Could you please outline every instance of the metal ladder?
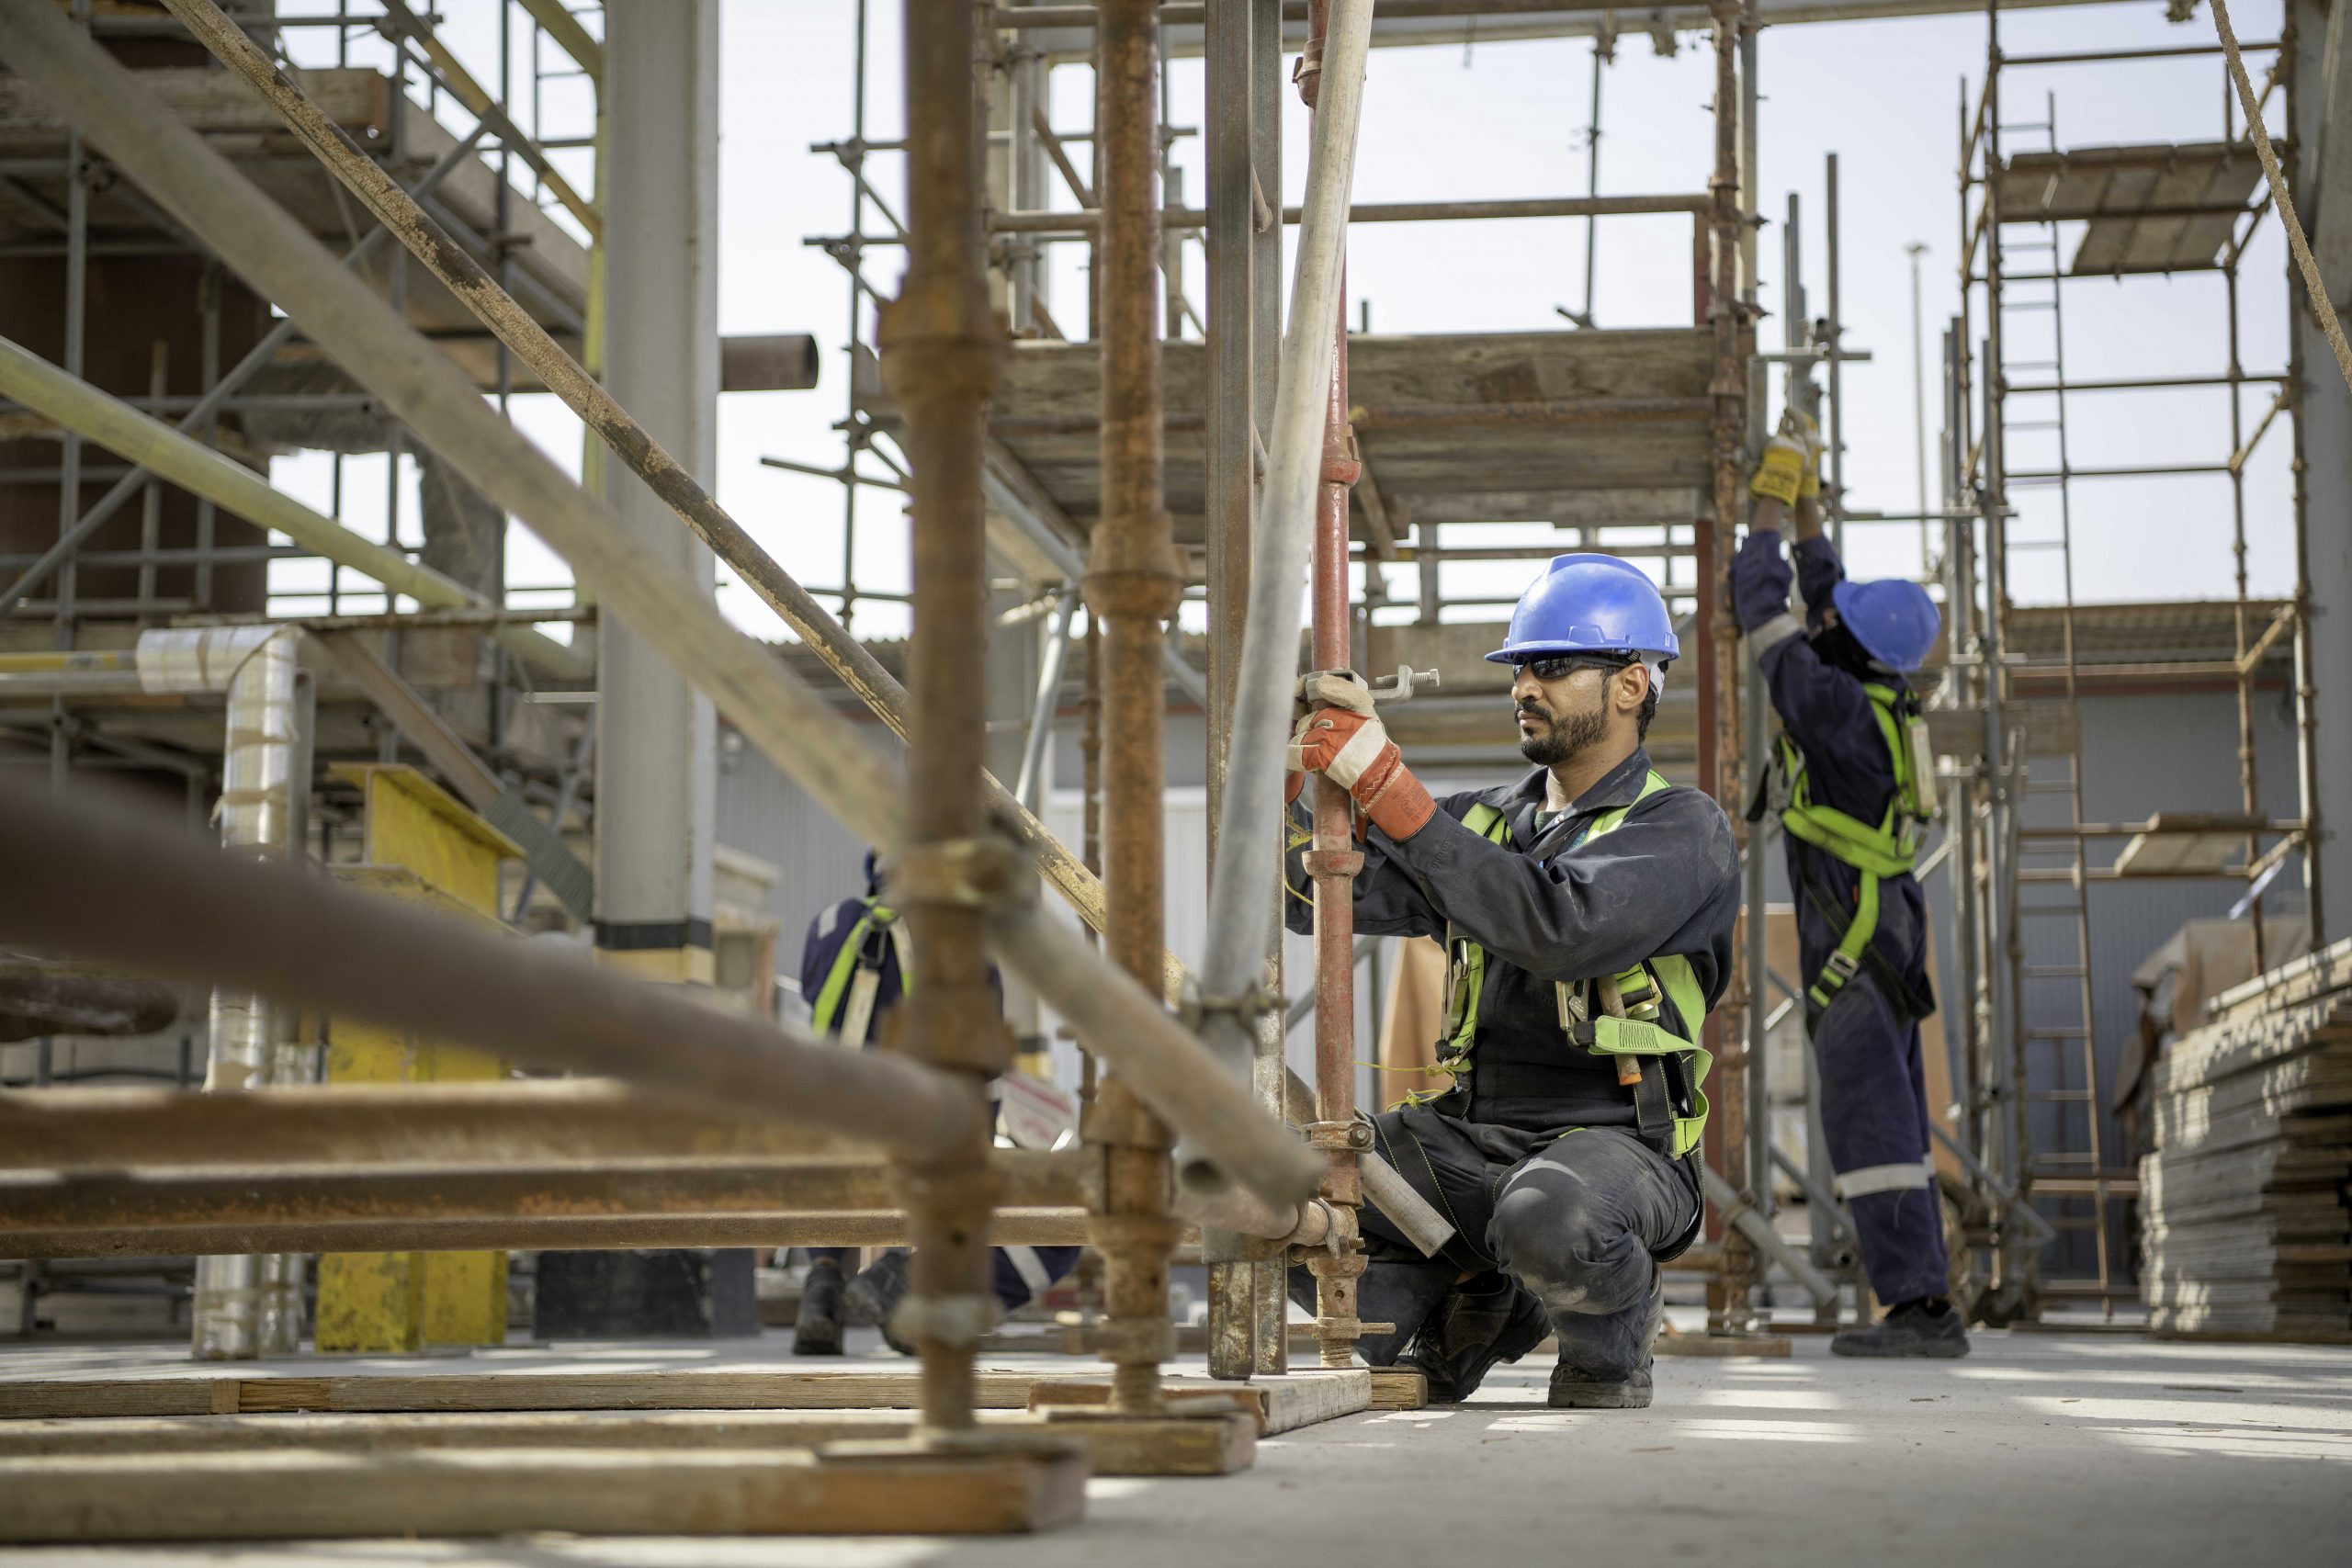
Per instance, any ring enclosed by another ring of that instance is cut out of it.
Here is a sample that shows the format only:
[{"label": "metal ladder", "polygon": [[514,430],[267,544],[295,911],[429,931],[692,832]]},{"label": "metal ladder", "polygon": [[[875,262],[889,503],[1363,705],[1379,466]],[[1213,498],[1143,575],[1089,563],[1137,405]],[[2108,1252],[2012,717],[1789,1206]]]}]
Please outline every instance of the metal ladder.
[{"label": "metal ladder", "polygon": [[[2018,917],[2063,932],[2056,940],[2071,948],[2039,964],[2013,959],[2012,994],[2018,998],[2019,1083],[2026,1104],[2028,1134],[2024,1173],[2028,1190],[2064,1200],[2089,1200],[2090,1213],[2046,1216],[2059,1230],[2091,1231],[2093,1278],[2041,1283],[2044,1294],[2097,1296],[2110,1315],[2119,1287],[2112,1247],[2112,1190],[2101,1125],[2106,1105],[2098,1058],[2094,999],[2079,723],[2061,726],[2068,749],[2030,751],[2023,794],[2063,801],[2062,836],[2019,842]],[[2021,281],[2048,288],[2047,297],[2008,298],[2018,283],[2006,283],[1997,310],[2049,314],[2049,359],[2029,363],[2007,360],[1998,369],[2005,385],[2012,370],[2048,371],[2051,418],[2012,421],[2003,398],[2003,451],[2008,452],[2010,433],[2034,433],[2054,438],[2059,529],[2055,538],[2008,541],[2008,550],[2056,550],[2063,586],[2060,653],[2056,661],[2016,662],[2000,678],[2010,682],[2018,669],[2058,673],[2069,713],[2076,712],[2079,682],[2072,548],[2073,527],[2061,238],[2055,220],[2040,226],[2041,239],[2004,246],[2047,262]],[[2056,153],[2054,96],[2044,122],[2002,130],[2042,132]],[[2034,901],[2026,893],[2032,886],[2064,890]]]}]

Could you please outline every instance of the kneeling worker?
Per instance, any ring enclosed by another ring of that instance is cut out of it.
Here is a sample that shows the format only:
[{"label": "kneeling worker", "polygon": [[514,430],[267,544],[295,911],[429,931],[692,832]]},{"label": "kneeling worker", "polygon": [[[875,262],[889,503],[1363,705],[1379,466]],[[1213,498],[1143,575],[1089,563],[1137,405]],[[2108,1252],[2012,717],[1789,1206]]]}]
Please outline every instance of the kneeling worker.
[{"label": "kneeling worker", "polygon": [[[1697,1235],[1702,1212],[1696,1154],[1704,1121],[1702,1023],[1725,981],[1739,897],[1736,849],[1729,820],[1708,795],[1667,784],[1642,747],[1677,640],[1663,598],[1641,570],[1611,556],[1563,555],[1519,602],[1503,648],[1487,658],[1513,668],[1512,701],[1521,751],[1537,767],[1516,783],[1434,800],[1409,771],[1352,676],[1310,676],[1308,696],[1329,703],[1300,721],[1292,763],[1347,787],[1368,826],[1353,904],[1359,933],[1441,938],[1449,951],[1448,1010],[1439,1065],[1453,1087],[1375,1118],[1380,1149],[1457,1230],[1441,1258],[1426,1260],[1372,1207],[1361,1212],[1370,1265],[1359,1286],[1360,1315],[1396,1328],[1359,1342],[1366,1360],[1422,1370],[1436,1403],[1465,1398],[1498,1361],[1515,1360],[1552,1333],[1561,1346],[1548,1402],[1560,1407],[1644,1408],[1651,1400],[1651,1345],[1662,1318],[1662,1264]],[[1295,847],[1288,863],[1290,926],[1310,929],[1306,882]]]},{"label": "kneeling worker", "polygon": [[[1750,488],[1756,499],[1747,540],[1731,566],[1731,588],[1738,622],[1765,675],[1782,728],[1766,793],[1782,822],[1806,987],[1806,1021],[1820,1076],[1823,1130],[1839,1192],[1851,1210],[1871,1292],[1889,1308],[1880,1324],[1837,1334],[1830,1348],[1846,1356],[1953,1358],[1968,1351],[1964,1323],[1948,1301],[1948,1260],[1930,1148],[1919,1022],[1935,1009],[1926,966],[1928,931],[1924,897],[1913,873],[1922,828],[1934,815],[1932,763],[1917,728],[1918,703],[1907,682],[1935,642],[1940,617],[1924,589],[1905,580],[1851,582],[1820,525],[1817,446],[1809,422],[1797,419],[1768,446]],[[1780,525],[1794,511],[1796,573],[1811,625],[1792,615]]]}]

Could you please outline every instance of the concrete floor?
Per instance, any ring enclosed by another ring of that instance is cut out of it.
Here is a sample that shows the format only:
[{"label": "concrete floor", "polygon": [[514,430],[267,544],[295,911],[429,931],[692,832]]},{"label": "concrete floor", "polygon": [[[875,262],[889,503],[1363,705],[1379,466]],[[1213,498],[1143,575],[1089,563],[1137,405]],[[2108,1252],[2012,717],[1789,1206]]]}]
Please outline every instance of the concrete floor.
[{"label": "concrete floor", "polygon": [[[1832,1359],[1822,1338],[1800,1336],[1792,1360],[1659,1359],[1657,1404],[1644,1413],[1554,1413],[1543,1405],[1544,1367],[1505,1368],[1465,1406],[1357,1416],[1264,1441],[1253,1472],[1220,1480],[1093,1482],[1081,1527],[1043,1538],[999,1540],[589,1540],[541,1535],[491,1542],[364,1541],[263,1547],[0,1551],[11,1564],[104,1562],[427,1564],[514,1568],[787,1563],[890,1568],[926,1564],[1145,1567],[1300,1561],[1283,1532],[1318,1518],[1336,1530],[1321,1562],[1385,1564],[1644,1563],[1732,1558],[1750,1565],[2060,1563],[2067,1567],[2352,1562],[2352,1348],[2165,1344],[2113,1334],[1980,1334],[1973,1357],[1961,1362],[1879,1364]],[[87,1374],[103,1362],[164,1371],[159,1354],[64,1348],[0,1354],[0,1376]],[[744,1364],[752,1356],[669,1348],[656,1359]],[[772,1335],[755,1359],[772,1365],[784,1348]],[[594,1359],[635,1359],[619,1347]]]}]

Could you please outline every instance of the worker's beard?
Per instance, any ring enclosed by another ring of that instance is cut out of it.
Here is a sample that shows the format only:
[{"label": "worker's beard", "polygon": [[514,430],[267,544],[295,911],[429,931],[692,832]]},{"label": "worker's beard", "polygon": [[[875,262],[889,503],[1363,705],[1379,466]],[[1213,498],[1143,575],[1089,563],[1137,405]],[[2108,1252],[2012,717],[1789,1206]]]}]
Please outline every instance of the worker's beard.
[{"label": "worker's beard", "polygon": [[1607,729],[1606,713],[1597,705],[1589,711],[1561,716],[1534,703],[1521,702],[1515,711],[1537,719],[1544,728],[1523,735],[1519,746],[1525,759],[1540,767],[1556,767],[1605,739]]}]

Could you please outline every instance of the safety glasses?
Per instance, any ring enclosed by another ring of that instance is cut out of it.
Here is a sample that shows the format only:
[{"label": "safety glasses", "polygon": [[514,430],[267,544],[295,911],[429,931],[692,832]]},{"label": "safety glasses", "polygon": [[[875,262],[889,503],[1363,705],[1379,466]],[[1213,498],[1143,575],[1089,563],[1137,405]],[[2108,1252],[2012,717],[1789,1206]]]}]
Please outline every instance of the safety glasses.
[{"label": "safety glasses", "polygon": [[1585,653],[1536,658],[1515,661],[1512,668],[1529,672],[1539,681],[1547,682],[1561,679],[1580,669],[1594,669],[1612,673],[1626,667],[1634,660],[1628,659]]}]

